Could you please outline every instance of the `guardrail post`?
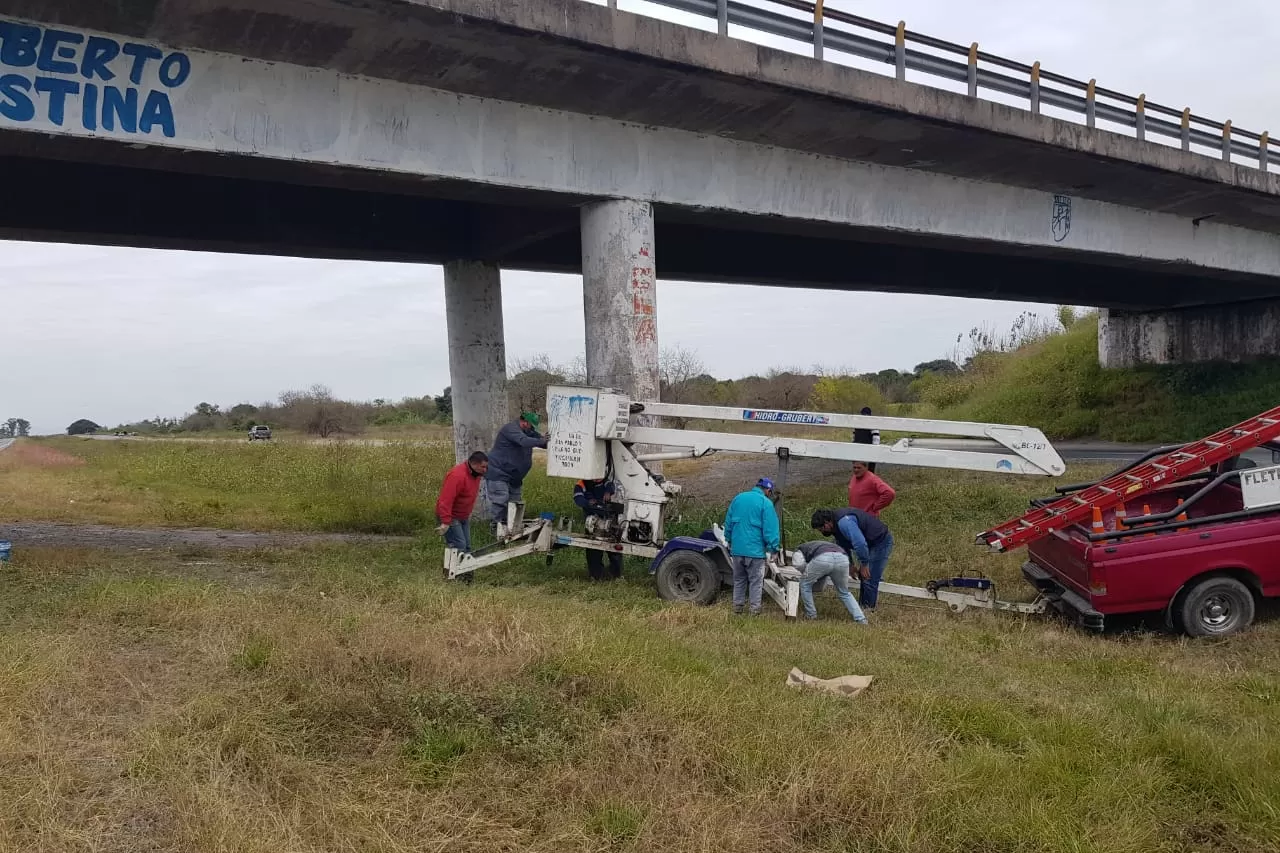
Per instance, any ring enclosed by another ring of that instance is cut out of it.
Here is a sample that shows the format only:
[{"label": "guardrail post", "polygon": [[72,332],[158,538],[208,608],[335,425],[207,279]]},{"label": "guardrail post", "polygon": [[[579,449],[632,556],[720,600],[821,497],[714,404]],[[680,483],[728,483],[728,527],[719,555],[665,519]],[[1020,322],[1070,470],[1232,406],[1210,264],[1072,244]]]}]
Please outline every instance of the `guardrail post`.
[{"label": "guardrail post", "polygon": [[900,21],[897,27],[895,39],[895,51],[896,79],[900,81],[905,81],[906,75],[905,21]]},{"label": "guardrail post", "polygon": [[1181,138],[1182,150],[1185,152],[1190,152],[1190,121],[1191,111],[1189,107],[1183,109],[1181,121]]},{"label": "guardrail post", "polygon": [[823,54],[824,29],[823,20],[823,0],[815,0],[814,9],[813,41],[814,49],[814,58],[818,60],[823,60]]},{"label": "guardrail post", "polygon": [[1222,158],[1225,163],[1231,163],[1231,130],[1232,124],[1231,120],[1227,120],[1224,124],[1223,129]]},{"label": "guardrail post", "polygon": [[728,36],[728,0],[717,0],[718,35],[723,36]]},{"label": "guardrail post", "polygon": [[1036,61],[1032,66],[1030,80],[1030,106],[1032,114],[1038,116],[1040,113],[1040,62]]},{"label": "guardrail post", "polygon": [[969,54],[967,74],[968,78],[968,93],[970,97],[978,97],[978,70],[977,66],[978,56],[978,42],[973,42],[970,47]]},{"label": "guardrail post", "polygon": [[1086,124],[1089,129],[1095,129],[1096,125],[1096,79],[1091,79],[1087,85],[1086,94]]},{"label": "guardrail post", "polygon": [[1269,168],[1269,153],[1268,149],[1269,141],[1269,133],[1264,131],[1260,136],[1259,145],[1259,167],[1263,172],[1267,172]]},{"label": "guardrail post", "polygon": [[1145,93],[1139,95],[1137,102],[1135,116],[1135,121],[1136,137],[1138,141],[1145,141]]}]

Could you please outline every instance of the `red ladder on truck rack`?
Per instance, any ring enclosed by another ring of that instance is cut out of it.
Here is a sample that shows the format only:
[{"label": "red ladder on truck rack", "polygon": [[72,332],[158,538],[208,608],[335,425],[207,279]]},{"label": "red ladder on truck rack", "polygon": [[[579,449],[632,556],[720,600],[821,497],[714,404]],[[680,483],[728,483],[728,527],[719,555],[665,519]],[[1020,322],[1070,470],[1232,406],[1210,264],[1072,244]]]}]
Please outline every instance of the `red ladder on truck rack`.
[{"label": "red ladder on truck rack", "polygon": [[1166,482],[1176,481],[1280,437],[1280,407],[1276,407],[1237,425],[1183,446],[1177,450],[1136,465],[1110,478],[1033,510],[979,535],[977,540],[996,551],[1010,551],[1060,529],[1088,520],[1094,507],[1104,510],[1140,495]]}]

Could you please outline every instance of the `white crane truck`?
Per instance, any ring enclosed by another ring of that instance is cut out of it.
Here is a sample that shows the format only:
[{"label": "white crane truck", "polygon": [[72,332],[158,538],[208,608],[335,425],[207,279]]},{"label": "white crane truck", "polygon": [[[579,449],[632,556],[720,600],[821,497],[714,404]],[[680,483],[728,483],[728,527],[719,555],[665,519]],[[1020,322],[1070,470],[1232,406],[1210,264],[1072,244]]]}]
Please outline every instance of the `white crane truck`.
[{"label": "white crane truck", "polygon": [[[447,579],[468,578],[476,570],[527,555],[551,553],[562,548],[592,549],[649,559],[660,598],[710,605],[731,575],[728,551],[718,527],[713,538],[665,535],[665,517],[670,500],[681,488],[650,471],[645,462],[701,457],[715,452],[771,454],[778,459],[777,507],[781,518],[789,458],[804,457],[1052,477],[1065,474],[1065,463],[1041,431],[1027,426],[631,401],[625,394],[606,388],[553,386],[547,392],[548,432],[547,475],[572,480],[611,480],[617,489],[608,516],[590,516],[579,533],[570,520],[549,514],[525,520],[523,504],[512,504],[493,544],[470,554],[447,548],[443,565]],[[952,577],[918,588],[882,582],[881,593],[942,601],[957,613],[971,606],[1027,613],[1043,613],[1045,602],[1013,603],[996,600],[992,582],[984,577]],[[760,424],[880,430],[905,436],[876,446],[788,436],[664,428],[655,424],[664,417]],[[764,589],[791,619],[798,613],[800,572],[786,563],[770,558]]]}]

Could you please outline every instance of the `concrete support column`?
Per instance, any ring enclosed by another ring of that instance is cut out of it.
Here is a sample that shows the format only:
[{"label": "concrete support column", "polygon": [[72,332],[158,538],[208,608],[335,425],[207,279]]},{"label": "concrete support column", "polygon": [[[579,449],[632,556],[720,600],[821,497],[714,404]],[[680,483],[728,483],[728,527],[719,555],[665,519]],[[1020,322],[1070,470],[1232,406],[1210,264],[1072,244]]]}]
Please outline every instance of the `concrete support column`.
[{"label": "concrete support column", "polygon": [[633,399],[657,401],[659,397],[658,350],[656,323],[656,290],[653,210],[649,203],[625,200],[595,202],[582,207],[581,233],[586,343],[586,370],[591,385],[611,387],[627,392]]},{"label": "concrete support column", "polygon": [[1146,364],[1178,364],[1219,361],[1240,362],[1263,356],[1280,356],[1280,299],[1162,311],[1140,312],[1102,309],[1099,314],[1099,361],[1104,368],[1131,367]]},{"label": "concrete support column", "polygon": [[498,429],[507,421],[508,410],[500,270],[496,265],[481,262],[453,261],[444,266],[444,282],[452,400],[455,456],[459,462],[475,450],[489,451]]}]

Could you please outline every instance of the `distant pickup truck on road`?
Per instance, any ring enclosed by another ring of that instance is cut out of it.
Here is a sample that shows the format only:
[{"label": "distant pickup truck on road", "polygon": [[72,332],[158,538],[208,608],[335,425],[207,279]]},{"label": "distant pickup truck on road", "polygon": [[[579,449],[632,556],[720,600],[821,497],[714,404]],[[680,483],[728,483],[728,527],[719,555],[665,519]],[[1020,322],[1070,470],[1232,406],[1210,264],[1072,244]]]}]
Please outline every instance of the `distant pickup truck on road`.
[{"label": "distant pickup truck on road", "polygon": [[[1242,466],[1238,457],[1192,477],[1145,494],[1123,507],[1127,512],[1119,521],[1110,509],[1102,515],[1100,530],[1076,524],[1028,544],[1028,560],[1023,567],[1023,576],[1048,598],[1053,607],[1086,627],[1101,630],[1108,616],[1163,611],[1168,625],[1192,636],[1228,636],[1251,625],[1260,599],[1280,596],[1280,503],[1266,503],[1273,498],[1280,500],[1280,470]],[[1040,507],[1052,498],[1032,503]]]},{"label": "distant pickup truck on road", "polygon": [[270,427],[265,425],[257,425],[250,428],[248,432],[248,437],[249,441],[262,440],[269,440],[273,437]]}]

